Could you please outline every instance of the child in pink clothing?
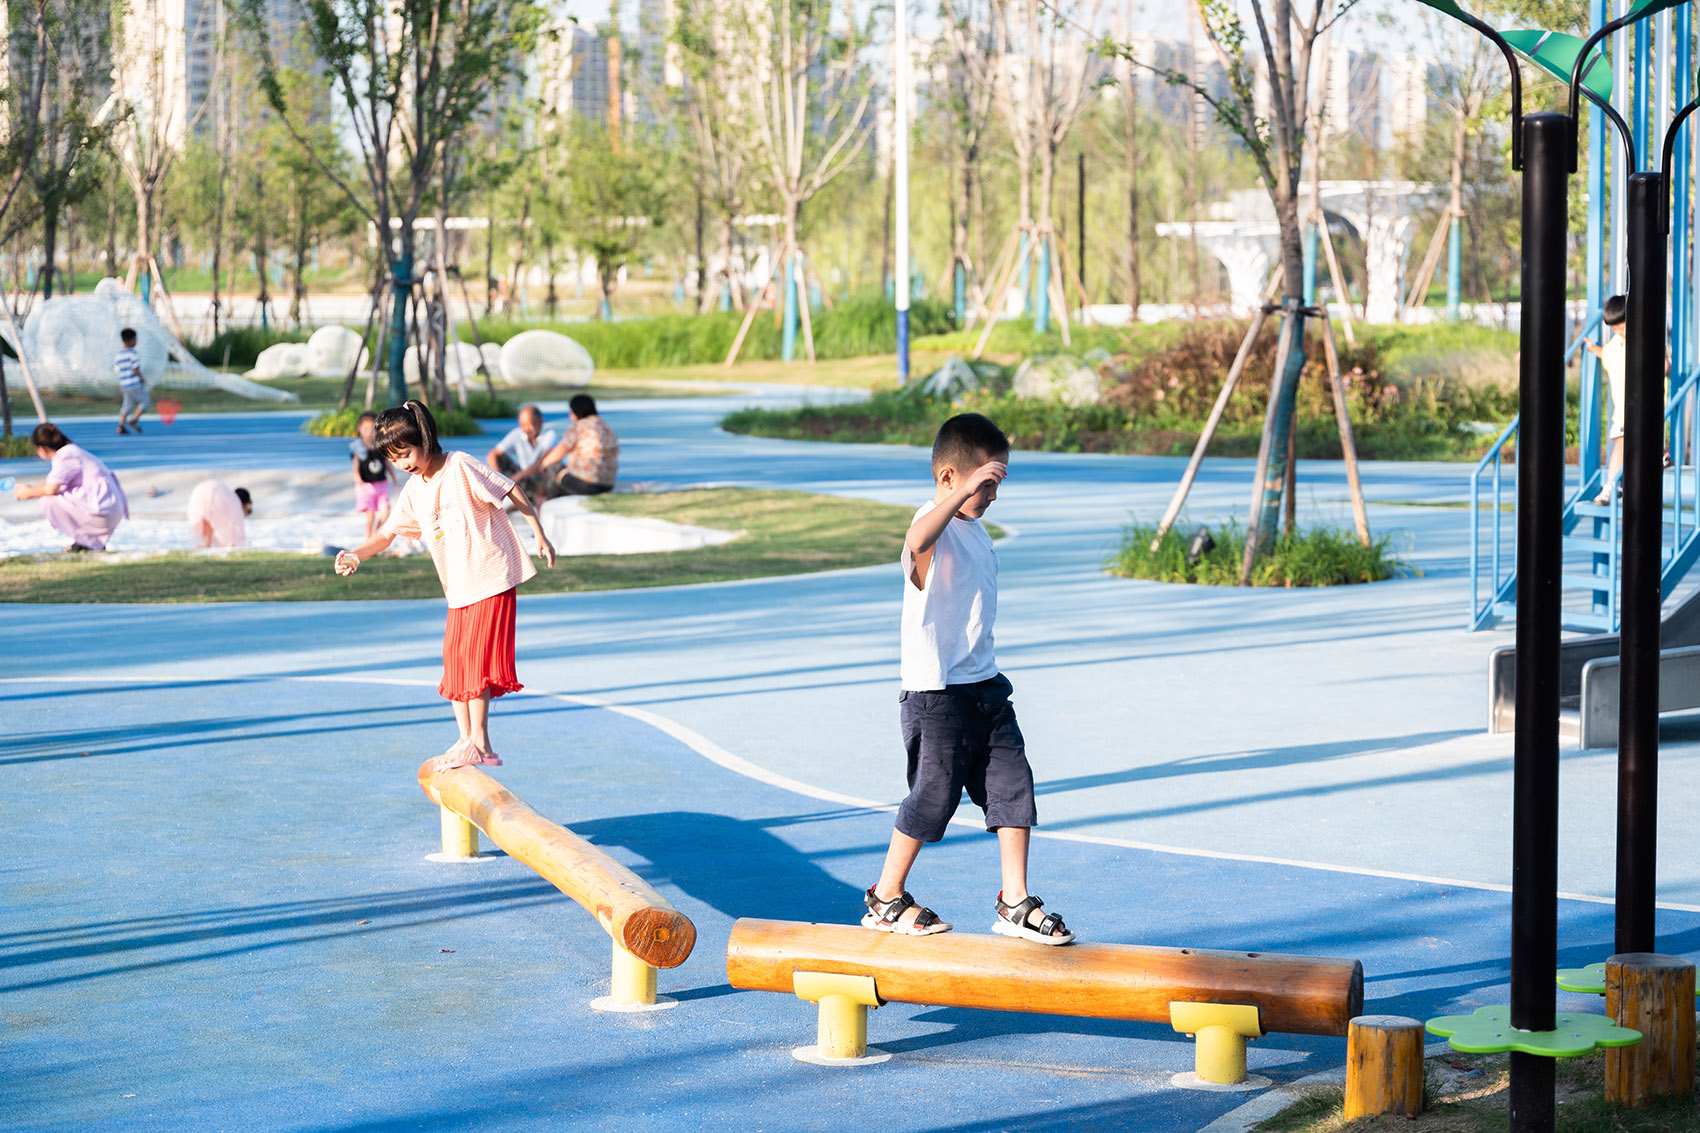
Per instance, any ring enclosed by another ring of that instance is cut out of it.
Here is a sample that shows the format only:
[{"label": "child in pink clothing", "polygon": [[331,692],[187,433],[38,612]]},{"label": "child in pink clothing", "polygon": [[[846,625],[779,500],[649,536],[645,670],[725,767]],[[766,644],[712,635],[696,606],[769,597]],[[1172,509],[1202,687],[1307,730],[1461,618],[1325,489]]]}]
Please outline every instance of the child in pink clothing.
[{"label": "child in pink clothing", "polygon": [[444,674],[438,692],[452,702],[461,738],[435,761],[438,771],[469,764],[501,765],[487,737],[490,699],[521,688],[515,670],[516,587],[536,574],[503,507],[506,501],[528,521],[537,540],[538,553],[551,568],[556,555],[528,500],[512,481],[461,452],[444,452],[439,443],[434,418],[421,402],[410,400],[402,408],[385,410],[376,420],[376,448],[411,476],[382,529],[356,549],[339,552],[334,566],[339,575],[351,575],[363,560],[384,550],[399,535],[423,540],[431,554],[449,606],[444,643]]}]

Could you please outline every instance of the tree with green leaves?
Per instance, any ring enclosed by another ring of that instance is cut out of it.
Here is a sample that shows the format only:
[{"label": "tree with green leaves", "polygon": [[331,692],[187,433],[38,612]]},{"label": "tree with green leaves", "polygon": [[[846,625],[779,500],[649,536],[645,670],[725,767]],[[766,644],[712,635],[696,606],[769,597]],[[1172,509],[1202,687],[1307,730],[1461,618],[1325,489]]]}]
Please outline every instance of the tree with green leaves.
[{"label": "tree with green leaves", "polygon": [[348,116],[347,126],[360,162],[359,176],[341,174],[296,107],[292,109],[262,15],[261,0],[244,0],[245,19],[261,33],[261,86],[284,127],[375,232],[392,291],[389,339],[389,404],[398,405],[408,397],[403,362],[406,347],[408,302],[415,284],[415,223],[438,183],[439,166],[449,152],[466,144],[470,125],[488,109],[493,96],[516,78],[521,63],[534,52],[545,19],[538,0],[304,0],[306,39]]},{"label": "tree with green leaves", "polygon": [[[1354,6],[1357,0],[1195,0],[1204,36],[1228,78],[1227,92],[1214,90],[1189,75],[1137,58],[1130,45],[1107,39],[1101,49],[1161,75],[1168,83],[1189,89],[1211,107],[1218,122],[1246,146],[1272,202],[1278,226],[1286,341],[1278,355],[1286,363],[1275,376],[1258,459],[1260,493],[1255,522],[1248,533],[1242,578],[1248,579],[1257,552],[1274,541],[1290,453],[1288,449],[1299,375],[1304,365],[1304,285],[1301,169],[1306,151],[1307,107],[1318,40]],[[1267,84],[1269,117],[1259,116],[1256,92],[1259,65]],[[1254,30],[1249,34],[1243,12],[1248,12]]]},{"label": "tree with green leaves", "polygon": [[565,171],[562,218],[578,252],[595,257],[599,280],[599,308],[602,319],[612,319],[611,300],[618,273],[664,213],[668,185],[664,156],[653,132],[633,125],[618,143],[608,132],[581,121],[575,125]]},{"label": "tree with green leaves", "polygon": [[[39,85],[32,127],[22,132],[31,139],[31,150],[14,172],[25,174],[27,195],[24,208],[5,225],[5,240],[23,227],[39,223],[42,236],[43,266],[41,277],[45,297],[52,297],[59,272],[58,242],[64,213],[95,191],[100,168],[89,155],[106,141],[114,122],[111,115],[97,122],[105,93],[96,79],[109,42],[110,21],[103,19],[105,4],[88,0],[54,0],[25,11],[26,25],[15,40],[30,88]],[[43,24],[47,33],[44,42],[27,33]]]},{"label": "tree with green leaves", "polygon": [[[850,6],[839,7],[831,0],[752,0],[732,6],[734,94],[749,115],[771,190],[778,199],[783,237],[774,279],[783,298],[787,360],[799,313],[796,279],[801,253],[801,213],[810,200],[853,163],[873,131],[867,112],[875,89],[863,56],[871,38],[871,23],[857,24]],[[815,359],[812,333],[805,304],[801,310],[807,357]],[[752,305],[728,361],[734,361],[757,305]]]}]

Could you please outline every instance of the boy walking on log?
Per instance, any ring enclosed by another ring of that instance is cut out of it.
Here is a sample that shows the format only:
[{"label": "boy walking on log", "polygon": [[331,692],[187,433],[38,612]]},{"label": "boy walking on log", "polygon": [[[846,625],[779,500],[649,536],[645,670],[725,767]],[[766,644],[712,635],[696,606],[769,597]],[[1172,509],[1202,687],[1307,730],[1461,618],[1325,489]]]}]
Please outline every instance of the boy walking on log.
[{"label": "boy walking on log", "polygon": [[993,422],[980,414],[953,416],[941,426],[932,451],[935,497],[918,510],[907,533],[901,562],[905,577],[901,629],[901,722],[910,792],[900,807],[881,877],[865,894],[864,927],[907,935],[930,935],[951,929],[930,909],[918,906],[904,885],[923,843],[940,841],[965,788],[999,841],[1003,887],[995,902],[994,932],[1049,945],[1069,944],[1074,938],[1060,916],[1041,912],[1042,901],[1026,891],[1030,829],[1036,822],[1033,779],[1010,697],[1013,686],[998,670],[992,641],[997,599],[997,559],[990,536],[981,520],[1007,473],[1009,441]]}]

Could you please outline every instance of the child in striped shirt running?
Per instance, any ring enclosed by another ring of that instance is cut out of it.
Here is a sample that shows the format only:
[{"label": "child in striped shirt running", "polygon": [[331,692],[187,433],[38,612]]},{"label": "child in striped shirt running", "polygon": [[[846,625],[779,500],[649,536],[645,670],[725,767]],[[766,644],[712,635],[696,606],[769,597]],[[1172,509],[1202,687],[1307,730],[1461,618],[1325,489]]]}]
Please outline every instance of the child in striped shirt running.
[{"label": "child in striped shirt running", "polygon": [[449,605],[443,648],[444,673],[438,692],[452,703],[460,735],[458,741],[434,761],[437,771],[472,764],[501,765],[487,735],[490,700],[521,688],[515,669],[516,587],[536,574],[503,507],[506,501],[530,524],[544,563],[553,568],[556,554],[526,496],[508,478],[461,452],[445,452],[439,444],[435,420],[423,404],[411,399],[403,407],[386,410],[377,417],[375,447],[410,476],[382,529],[356,549],[338,552],[334,569],[343,576],[352,575],[362,561],[384,550],[398,536],[422,539],[430,552]]},{"label": "child in striped shirt running", "polygon": [[137,348],[138,338],[135,329],[125,327],[121,332],[122,348],[115,357],[114,368],[122,396],[120,419],[116,432],[122,436],[132,431],[141,434],[140,417],[152,404],[141,370]]}]

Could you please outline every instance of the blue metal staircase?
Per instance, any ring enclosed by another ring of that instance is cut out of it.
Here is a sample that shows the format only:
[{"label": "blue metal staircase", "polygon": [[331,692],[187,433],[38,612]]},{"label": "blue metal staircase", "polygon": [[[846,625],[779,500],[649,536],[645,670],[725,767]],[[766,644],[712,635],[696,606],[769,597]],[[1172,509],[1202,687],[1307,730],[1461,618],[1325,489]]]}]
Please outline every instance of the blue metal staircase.
[{"label": "blue metal staircase", "polygon": [[[1614,480],[1608,504],[1595,504],[1607,474],[1598,461],[1599,421],[1589,411],[1599,400],[1584,394],[1582,461],[1576,488],[1567,498],[1564,511],[1563,628],[1593,633],[1615,633],[1619,628],[1619,605],[1622,504]],[[1514,490],[1509,490],[1503,457],[1505,446],[1515,439],[1520,421],[1513,419],[1478,464],[1471,479],[1471,631],[1490,628],[1515,615],[1516,572]],[[1700,375],[1697,371],[1671,392],[1664,419],[1674,466],[1664,474],[1663,563],[1661,569],[1661,599],[1668,599],[1700,557],[1700,477],[1695,466],[1700,443]]]}]

